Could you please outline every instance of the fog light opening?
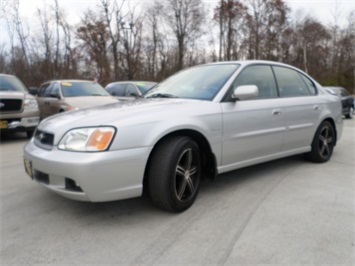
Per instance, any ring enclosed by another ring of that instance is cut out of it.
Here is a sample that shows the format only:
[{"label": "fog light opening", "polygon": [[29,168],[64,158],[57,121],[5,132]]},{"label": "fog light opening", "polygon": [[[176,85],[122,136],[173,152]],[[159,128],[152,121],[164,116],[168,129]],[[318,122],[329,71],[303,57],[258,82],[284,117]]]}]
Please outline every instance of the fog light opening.
[{"label": "fog light opening", "polygon": [[83,191],[79,185],[73,180],[69,178],[65,178],[65,189],[70,191],[79,192],[83,192]]}]

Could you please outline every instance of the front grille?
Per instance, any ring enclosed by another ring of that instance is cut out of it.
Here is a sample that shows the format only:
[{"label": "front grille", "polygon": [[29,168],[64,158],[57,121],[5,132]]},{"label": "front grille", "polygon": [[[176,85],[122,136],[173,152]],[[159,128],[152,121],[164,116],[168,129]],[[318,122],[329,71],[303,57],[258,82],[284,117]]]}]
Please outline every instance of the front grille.
[{"label": "front grille", "polygon": [[0,99],[0,111],[3,112],[17,112],[22,110],[22,102],[24,102],[20,99]]},{"label": "front grille", "polygon": [[34,138],[35,144],[40,147],[44,149],[51,150],[53,146],[54,140],[54,134],[48,133],[37,129]]}]

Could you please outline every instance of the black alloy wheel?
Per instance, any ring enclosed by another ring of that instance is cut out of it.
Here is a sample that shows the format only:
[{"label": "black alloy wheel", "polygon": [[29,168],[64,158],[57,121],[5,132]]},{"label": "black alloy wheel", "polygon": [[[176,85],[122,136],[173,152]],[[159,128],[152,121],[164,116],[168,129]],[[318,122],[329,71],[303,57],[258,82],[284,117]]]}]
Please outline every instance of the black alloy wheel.
[{"label": "black alloy wheel", "polygon": [[316,134],[314,137],[312,144],[312,148],[311,152],[307,153],[306,156],[310,160],[315,162],[322,163],[327,161],[331,158],[333,151],[335,143],[335,133],[333,125],[328,121],[324,121],[319,127],[317,130]]},{"label": "black alloy wheel", "polygon": [[150,196],[154,204],[166,210],[174,212],[182,212],[189,208],[195,200],[199,191],[202,168],[202,163],[199,145],[190,138],[183,136],[174,136],[163,140],[155,149],[149,162],[148,171],[148,188]]}]

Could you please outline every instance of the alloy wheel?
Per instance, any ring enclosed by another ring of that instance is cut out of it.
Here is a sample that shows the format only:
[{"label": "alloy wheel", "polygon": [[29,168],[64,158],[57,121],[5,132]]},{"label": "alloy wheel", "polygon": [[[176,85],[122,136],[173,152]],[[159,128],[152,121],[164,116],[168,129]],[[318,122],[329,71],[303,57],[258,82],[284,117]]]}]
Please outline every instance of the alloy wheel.
[{"label": "alloy wheel", "polygon": [[319,139],[319,152],[320,156],[324,158],[329,158],[327,157],[331,156],[333,144],[334,144],[334,136],[333,132],[329,127],[328,125],[324,125],[324,126],[320,132]]},{"label": "alloy wheel", "polygon": [[199,169],[198,161],[197,161],[191,148],[187,148],[189,149],[184,150],[181,155],[178,161],[175,172],[175,192],[178,199],[183,202],[188,200],[194,196],[196,190],[195,186],[197,181],[197,177]]}]

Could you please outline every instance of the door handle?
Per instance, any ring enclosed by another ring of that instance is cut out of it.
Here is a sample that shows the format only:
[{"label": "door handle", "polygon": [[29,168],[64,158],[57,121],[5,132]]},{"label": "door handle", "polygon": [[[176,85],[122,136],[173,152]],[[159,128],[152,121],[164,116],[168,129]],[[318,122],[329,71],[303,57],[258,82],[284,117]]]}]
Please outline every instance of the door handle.
[{"label": "door handle", "polygon": [[317,104],[315,107],[314,105],[314,110],[316,110],[316,111],[320,110],[320,108]]},{"label": "door handle", "polygon": [[274,116],[281,115],[282,114],[281,110],[273,110],[273,114]]}]

